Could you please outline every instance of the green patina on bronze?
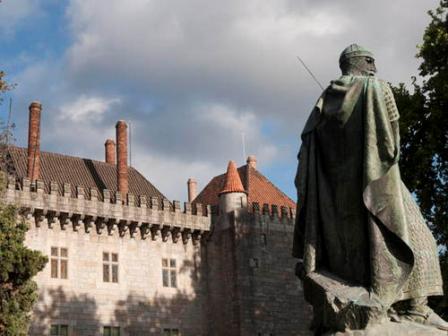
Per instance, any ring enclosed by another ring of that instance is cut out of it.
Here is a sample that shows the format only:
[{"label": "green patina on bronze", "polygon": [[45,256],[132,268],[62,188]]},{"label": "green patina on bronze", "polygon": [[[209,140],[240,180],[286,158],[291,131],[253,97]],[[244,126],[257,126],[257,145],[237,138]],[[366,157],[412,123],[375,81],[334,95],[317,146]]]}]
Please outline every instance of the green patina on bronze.
[{"label": "green patina on bronze", "polygon": [[351,45],[344,49],[341,54],[339,59],[339,63],[340,65],[346,61],[352,58],[357,57],[369,57],[374,58],[374,57],[373,53],[363,47],[356,44],[351,44]]},{"label": "green patina on bronze", "polygon": [[398,163],[399,159],[399,137],[398,120],[399,116],[391,90],[387,83],[373,76],[376,70],[371,53],[362,48],[355,49],[352,45],[342,53],[341,58],[346,67],[343,76],[336,80],[322,93],[311,114],[302,133],[302,144],[299,154],[299,165],[295,182],[298,192],[298,204],[293,251],[295,257],[302,259],[305,275],[324,270],[349,283],[366,288],[376,302],[380,302],[385,312],[397,301],[442,294],[442,283],[435,241],[410,193],[401,181]]}]

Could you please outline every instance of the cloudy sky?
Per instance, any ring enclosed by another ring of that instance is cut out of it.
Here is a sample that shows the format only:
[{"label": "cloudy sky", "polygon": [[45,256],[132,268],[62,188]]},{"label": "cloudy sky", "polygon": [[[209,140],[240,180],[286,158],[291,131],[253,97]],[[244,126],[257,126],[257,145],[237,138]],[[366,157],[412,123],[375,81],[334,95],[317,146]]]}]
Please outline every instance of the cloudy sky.
[{"label": "cloudy sky", "polygon": [[354,42],[371,49],[376,55],[379,76],[394,83],[410,81],[410,77],[417,74],[419,62],[414,56],[429,18],[426,11],[437,6],[439,0],[338,0],[232,0],[222,1],[200,0],[66,0],[3,0],[0,4],[0,67],[17,86],[6,98],[0,109],[0,117],[5,120],[11,96],[17,146],[25,146],[27,139],[27,107],[32,100],[40,100],[43,105],[41,149],[103,161],[105,138],[114,137],[115,121],[126,119],[132,127],[132,163],[170,199],[186,200],[186,180],[195,176],[201,189],[214,175],[224,172],[228,160],[234,160],[240,165],[245,163],[242,141],[244,136],[246,154],[257,155],[259,169],[291,197],[296,198],[293,185],[300,132],[320,90],[295,58],[300,56],[324,85],[339,76],[338,57],[343,48]]}]

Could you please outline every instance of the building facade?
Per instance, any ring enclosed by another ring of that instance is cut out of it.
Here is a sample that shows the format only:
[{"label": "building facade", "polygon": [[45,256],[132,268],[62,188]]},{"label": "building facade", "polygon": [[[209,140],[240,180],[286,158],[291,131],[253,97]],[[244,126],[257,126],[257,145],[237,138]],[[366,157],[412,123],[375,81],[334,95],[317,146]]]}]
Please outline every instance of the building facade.
[{"label": "building facade", "polygon": [[249,157],[247,164],[239,168],[231,161],[226,173],[216,177],[196,196],[196,181],[190,179],[188,183],[188,202],[169,201],[157,188],[127,163],[127,125],[121,120],[116,124],[117,138],[105,142],[105,162],[40,151],[40,125],[41,105],[35,102],[30,105],[30,121],[28,148],[9,147],[3,167],[9,174],[5,200],[20,207],[29,226],[25,244],[48,256],[50,262],[35,278],[39,288],[39,298],[33,311],[30,335],[229,335],[309,335],[310,308],[305,304],[300,284],[294,274],[295,261],[290,255],[294,222],[294,203],[257,170],[255,157]]}]

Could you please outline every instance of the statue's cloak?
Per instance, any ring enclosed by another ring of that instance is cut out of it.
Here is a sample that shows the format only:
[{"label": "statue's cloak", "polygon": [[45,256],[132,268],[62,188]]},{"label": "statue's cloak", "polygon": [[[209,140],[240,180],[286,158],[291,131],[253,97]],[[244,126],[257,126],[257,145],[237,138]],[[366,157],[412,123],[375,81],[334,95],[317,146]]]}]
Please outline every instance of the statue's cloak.
[{"label": "statue's cloak", "polygon": [[343,76],[338,80],[333,82],[323,93],[316,104],[302,132],[302,144],[299,154],[299,165],[295,182],[298,192],[296,223],[294,237],[293,256],[303,259],[306,274],[324,269],[351,283],[364,286],[377,296],[386,307],[400,300],[423,296],[442,294],[442,283],[435,241],[409,191],[402,183],[398,166],[399,146],[398,112],[389,84],[374,77],[358,76]]}]

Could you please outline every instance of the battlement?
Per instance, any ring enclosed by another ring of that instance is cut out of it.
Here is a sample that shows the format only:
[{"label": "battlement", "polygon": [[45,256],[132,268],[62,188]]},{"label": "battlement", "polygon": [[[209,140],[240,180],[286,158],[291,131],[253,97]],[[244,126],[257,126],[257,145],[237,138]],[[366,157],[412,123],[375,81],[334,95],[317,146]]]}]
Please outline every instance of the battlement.
[{"label": "battlement", "polygon": [[[264,203],[260,208],[260,203],[254,202],[248,208],[249,212],[253,213],[255,217],[263,217],[273,221],[277,220],[281,222],[293,225],[295,224],[296,209],[284,206],[279,206],[274,204],[270,204]],[[215,205],[208,208],[212,216],[219,216],[219,206]]]},{"label": "battlement", "polygon": [[154,240],[161,238],[164,242],[171,238],[175,244],[181,237],[184,244],[188,243],[190,237],[194,244],[198,243],[206,232],[210,232],[211,220],[211,211],[209,206],[203,208],[201,204],[192,204],[185,202],[182,211],[179,201],[170,202],[166,199],[151,197],[148,201],[147,196],[127,194],[126,199],[122,199],[122,192],[112,192],[106,189],[99,196],[97,189],[74,186],[64,182],[62,190],[59,190],[59,183],[51,182],[49,188],[49,193],[45,192],[44,181],[38,180],[32,183],[27,177],[19,181],[10,175],[4,196],[7,203],[14,204],[23,209],[27,220],[37,226],[47,225],[51,228],[59,224],[62,230],[69,228],[75,231],[83,230],[88,234],[93,228],[99,234],[107,234],[112,235],[116,232],[122,237],[128,236],[135,239],[138,235],[143,239],[150,237]]},{"label": "battlement", "polygon": [[257,217],[261,217],[262,216],[273,221],[279,220],[277,221],[287,224],[294,225],[296,212],[296,209],[284,206],[280,206],[273,204],[268,204],[264,203],[260,209],[260,203],[254,202],[252,204],[252,210],[253,214]]}]

